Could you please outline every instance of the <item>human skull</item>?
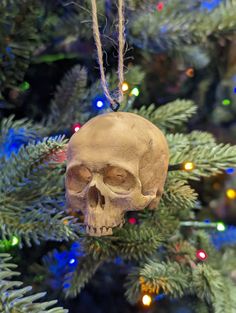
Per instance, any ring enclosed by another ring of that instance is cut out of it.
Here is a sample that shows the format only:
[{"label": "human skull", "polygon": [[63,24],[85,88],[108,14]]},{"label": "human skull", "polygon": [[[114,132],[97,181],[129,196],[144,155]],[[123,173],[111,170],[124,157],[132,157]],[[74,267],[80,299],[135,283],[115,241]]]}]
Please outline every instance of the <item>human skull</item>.
[{"label": "human skull", "polygon": [[153,209],[157,207],[162,194],[168,168],[168,160],[169,156],[167,143],[165,138],[161,131],[153,124],[144,118],[133,113],[121,112],[113,112],[97,116],[89,121],[77,132],[70,139],[67,152],[66,191],[66,195],[68,206],[73,210],[81,211],[84,215],[84,222],[86,226],[86,231],[89,235],[96,236],[112,235],[112,229],[116,227],[121,227],[124,223],[124,215],[126,211],[142,209],[146,207]]}]

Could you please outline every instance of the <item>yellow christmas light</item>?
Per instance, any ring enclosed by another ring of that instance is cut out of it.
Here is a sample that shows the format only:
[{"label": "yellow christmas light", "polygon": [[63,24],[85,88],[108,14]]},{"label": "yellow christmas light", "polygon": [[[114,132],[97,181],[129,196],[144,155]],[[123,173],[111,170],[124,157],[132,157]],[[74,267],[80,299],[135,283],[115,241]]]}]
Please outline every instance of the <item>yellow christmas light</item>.
[{"label": "yellow christmas light", "polygon": [[150,306],[152,302],[152,300],[151,296],[150,296],[146,294],[142,297],[142,302],[144,306]]},{"label": "yellow christmas light", "polygon": [[226,195],[228,199],[236,199],[236,190],[235,190],[231,188],[226,190]]},{"label": "yellow christmas light", "polygon": [[123,82],[122,85],[122,91],[125,92],[129,90],[129,86],[127,82]]},{"label": "yellow christmas light", "polygon": [[183,169],[186,171],[192,171],[195,167],[194,163],[192,162],[185,162],[183,165]]}]

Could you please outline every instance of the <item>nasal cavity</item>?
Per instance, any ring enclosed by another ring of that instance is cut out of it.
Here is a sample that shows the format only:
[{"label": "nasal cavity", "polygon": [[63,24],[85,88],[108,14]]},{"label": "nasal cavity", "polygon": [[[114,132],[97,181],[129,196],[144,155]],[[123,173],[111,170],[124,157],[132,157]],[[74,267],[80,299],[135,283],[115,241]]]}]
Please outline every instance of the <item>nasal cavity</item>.
[{"label": "nasal cavity", "polygon": [[96,207],[98,204],[99,200],[101,196],[99,190],[94,186],[90,188],[88,194],[88,198],[89,206],[92,207]]},{"label": "nasal cavity", "polygon": [[105,205],[105,198],[95,186],[94,186],[90,188],[88,194],[88,198],[89,206],[92,207],[97,207],[98,203],[100,207],[104,209]]}]

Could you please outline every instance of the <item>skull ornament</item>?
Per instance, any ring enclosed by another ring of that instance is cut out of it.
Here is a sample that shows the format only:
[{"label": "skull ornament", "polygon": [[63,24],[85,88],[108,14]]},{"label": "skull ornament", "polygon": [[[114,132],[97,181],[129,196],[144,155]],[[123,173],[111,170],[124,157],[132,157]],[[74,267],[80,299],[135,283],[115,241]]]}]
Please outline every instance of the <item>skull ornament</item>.
[{"label": "skull ornament", "polygon": [[124,223],[124,215],[126,211],[132,210],[139,210],[147,207],[153,209],[157,206],[161,197],[168,169],[168,160],[169,156],[167,143],[165,138],[161,131],[153,124],[144,118],[133,113],[121,112],[112,112],[95,117],[89,121],[76,133],[71,138],[68,145],[67,156],[66,187],[66,195],[68,206],[73,210],[83,211],[84,217],[84,222],[86,226],[86,231],[89,235],[96,236],[112,235],[112,229],[116,227],[121,227]]}]

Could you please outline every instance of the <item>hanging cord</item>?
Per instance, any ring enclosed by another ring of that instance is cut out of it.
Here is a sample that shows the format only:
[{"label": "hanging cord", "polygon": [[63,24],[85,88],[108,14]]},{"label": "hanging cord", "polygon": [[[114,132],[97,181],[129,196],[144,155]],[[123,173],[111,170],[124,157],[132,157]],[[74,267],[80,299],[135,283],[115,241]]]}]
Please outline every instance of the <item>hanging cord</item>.
[{"label": "hanging cord", "polygon": [[112,97],[108,88],[108,84],[106,78],[104,69],[103,56],[102,46],[101,41],[99,29],[97,13],[97,7],[96,0],[91,0],[92,8],[93,31],[95,43],[96,45],[101,78],[101,83],[106,97],[110,103],[112,110],[116,112],[120,108],[120,103],[123,99],[122,85],[124,81],[124,48],[125,44],[124,33],[124,5],[123,0],[118,0],[118,14],[119,22],[118,27],[119,35],[118,39],[119,45],[119,55],[118,66],[119,88],[118,86],[119,91],[119,95],[118,100]]}]

